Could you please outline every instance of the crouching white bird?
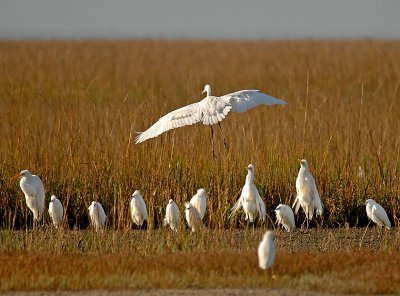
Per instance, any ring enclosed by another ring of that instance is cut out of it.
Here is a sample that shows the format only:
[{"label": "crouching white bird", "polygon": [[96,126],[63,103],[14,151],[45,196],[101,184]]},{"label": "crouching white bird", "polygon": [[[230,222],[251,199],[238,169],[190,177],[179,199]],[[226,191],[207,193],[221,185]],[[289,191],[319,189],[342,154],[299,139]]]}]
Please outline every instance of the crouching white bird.
[{"label": "crouching white bird", "polygon": [[266,208],[264,203],[254,183],[254,166],[250,163],[247,168],[248,172],[246,178],[244,187],[242,189],[241,194],[238,200],[233,207],[230,216],[234,215],[242,206],[246,216],[245,220],[249,220],[249,222],[254,222],[257,214],[259,215],[261,220],[264,221],[266,216]]},{"label": "crouching white bird", "polygon": [[176,203],[171,199],[170,199],[168,204],[166,208],[166,215],[164,219],[164,226],[169,225],[172,230],[176,232],[177,232],[180,222],[180,216],[179,209]]},{"label": "crouching white bird", "polygon": [[206,92],[207,96],[199,102],[188,105],[171,112],[162,117],[148,129],[137,136],[136,140],[136,144],[140,143],[148,139],[153,138],[169,130],[201,122],[205,125],[210,125],[211,131],[212,156],[215,158],[213,136],[213,129],[211,125],[218,124],[220,128],[225,148],[227,147],[226,141],[222,132],[220,123],[230,111],[241,113],[259,105],[264,105],[287,104],[286,102],[262,93],[257,90],[242,90],[219,97],[211,95],[211,86],[206,84],[202,93]]},{"label": "crouching white bird", "polygon": [[37,175],[32,175],[29,170],[24,170],[12,178],[12,179],[20,177],[20,186],[25,196],[27,207],[32,211],[35,220],[40,221],[42,217],[43,212],[45,208],[45,192],[43,184],[41,180]]},{"label": "crouching white bird", "polygon": [[365,201],[367,216],[374,222],[378,225],[382,227],[383,226],[390,230],[391,227],[391,223],[386,212],[383,207],[372,199],[369,199]]},{"label": "crouching white bird", "polygon": [[141,226],[142,226],[145,220],[148,221],[148,217],[147,208],[143,198],[140,190],[136,190],[132,195],[132,198],[130,204],[131,214],[132,220],[136,225]]},{"label": "crouching white bird", "polygon": [[301,206],[306,216],[305,220],[307,220],[307,229],[309,225],[309,221],[313,218],[315,211],[317,215],[322,215],[323,209],[323,205],[320,198],[314,179],[309,169],[308,162],[304,159],[300,161],[300,168],[296,182],[296,187],[297,195],[294,202],[293,207],[297,215],[300,206]]},{"label": "crouching white bird", "polygon": [[53,225],[57,228],[62,224],[63,216],[63,212],[64,212],[62,204],[58,198],[54,195],[52,195],[51,198],[51,200],[49,204],[49,211],[48,209],[49,214],[52,219],[53,223]]},{"label": "crouching white bird", "polygon": [[263,238],[258,247],[258,251],[259,267],[264,270],[268,269],[269,268],[273,265],[276,255],[276,248],[274,240],[275,240],[275,232],[271,230],[269,230],[264,234]]},{"label": "crouching white bird", "polygon": [[193,232],[195,232],[199,230],[201,226],[201,221],[200,216],[196,208],[189,203],[191,202],[186,202],[185,205],[185,217],[188,224],[192,231]]},{"label": "crouching white bird", "polygon": [[91,223],[95,228],[96,231],[102,230],[105,226],[106,220],[107,218],[104,210],[102,206],[99,202],[93,201],[92,202],[88,209],[89,211],[89,215],[91,222]]},{"label": "crouching white bird", "polygon": [[289,232],[297,227],[295,225],[294,214],[292,210],[289,206],[283,204],[279,204],[276,208],[275,210],[277,222],[278,225],[282,225],[286,230],[288,232]]},{"label": "crouching white bird", "polygon": [[204,218],[206,210],[206,192],[203,188],[199,188],[201,189],[198,189],[196,195],[194,195],[190,201],[190,204],[196,208],[199,214],[201,221]]}]

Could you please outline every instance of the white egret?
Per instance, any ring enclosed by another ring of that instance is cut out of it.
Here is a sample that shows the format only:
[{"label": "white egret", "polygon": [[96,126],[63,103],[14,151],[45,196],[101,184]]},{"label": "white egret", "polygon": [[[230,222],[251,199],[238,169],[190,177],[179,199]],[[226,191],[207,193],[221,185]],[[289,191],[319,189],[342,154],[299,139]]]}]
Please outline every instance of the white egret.
[{"label": "white egret", "polygon": [[190,202],[186,202],[185,205],[185,217],[188,224],[192,231],[193,232],[195,232],[199,230],[201,226],[201,221],[199,213],[195,207],[190,204]]},{"label": "white egret", "polygon": [[171,199],[170,199],[168,204],[166,208],[166,215],[164,219],[164,226],[169,225],[172,230],[176,232],[177,232],[180,222],[180,216],[179,209],[176,203]]},{"label": "white egret", "polygon": [[102,206],[99,202],[93,201],[89,208],[88,207],[91,223],[95,228],[96,232],[103,229],[105,226],[106,221],[107,217],[104,210]]},{"label": "white egret", "polygon": [[238,200],[235,204],[232,209],[231,216],[234,215],[242,206],[246,216],[245,220],[249,220],[249,222],[254,222],[257,212],[263,222],[266,216],[266,208],[264,203],[254,183],[254,166],[250,163],[247,168],[248,172],[246,178],[244,187],[242,189],[241,194]]},{"label": "white egret", "polygon": [[275,232],[271,230],[269,230],[264,234],[263,238],[258,247],[258,251],[259,267],[264,270],[268,269],[269,268],[273,265],[276,255],[276,248],[274,240],[275,240]]},{"label": "white egret", "polygon": [[364,179],[365,177],[365,171],[360,165],[358,168],[358,176],[360,179]]},{"label": "white egret", "polygon": [[23,170],[17,175],[12,178],[20,177],[20,186],[25,196],[27,207],[32,211],[35,220],[40,221],[42,217],[43,212],[45,208],[45,192],[43,184],[41,180],[37,175],[33,175],[27,170]]},{"label": "white egret", "polygon": [[212,154],[215,158],[212,124],[213,125],[218,123],[222,135],[225,149],[227,146],[220,123],[230,111],[237,112],[244,112],[259,105],[264,105],[287,104],[286,102],[262,93],[257,90],[242,90],[219,97],[211,95],[211,86],[206,84],[202,93],[206,92],[207,96],[199,102],[188,105],[171,112],[162,117],[148,129],[137,136],[136,140],[136,144],[140,143],[146,140],[157,136],[169,130],[201,122],[205,125],[210,125],[211,131]]},{"label": "white egret", "polygon": [[378,225],[382,227],[383,226],[390,230],[391,227],[391,223],[386,212],[383,207],[372,199],[369,199],[365,201],[367,216],[374,222]]},{"label": "white egret", "polygon": [[62,224],[63,216],[63,212],[64,212],[62,204],[58,198],[54,195],[52,195],[51,198],[51,200],[49,204],[49,211],[48,209],[49,214],[52,219],[53,223],[53,225],[57,228]]},{"label": "white egret", "polygon": [[278,225],[282,225],[286,230],[288,232],[296,228],[295,223],[293,210],[288,206],[283,204],[279,204],[275,209],[277,222]]},{"label": "white egret", "polygon": [[308,162],[304,159],[300,161],[300,168],[296,182],[296,187],[297,195],[294,202],[293,207],[295,210],[296,215],[300,207],[301,206],[306,216],[305,220],[307,220],[307,229],[309,225],[309,222],[313,217],[315,211],[317,215],[322,215],[323,209],[323,205],[320,198],[314,179],[309,169]]},{"label": "white egret", "polygon": [[194,195],[190,201],[190,204],[196,208],[199,214],[201,221],[204,218],[206,210],[206,192],[203,188],[199,188],[201,189],[198,189],[196,195]]},{"label": "white egret", "polygon": [[148,221],[148,217],[147,208],[142,196],[140,190],[136,190],[132,195],[132,198],[130,204],[131,214],[132,220],[136,225],[141,226],[142,226],[145,220]]}]

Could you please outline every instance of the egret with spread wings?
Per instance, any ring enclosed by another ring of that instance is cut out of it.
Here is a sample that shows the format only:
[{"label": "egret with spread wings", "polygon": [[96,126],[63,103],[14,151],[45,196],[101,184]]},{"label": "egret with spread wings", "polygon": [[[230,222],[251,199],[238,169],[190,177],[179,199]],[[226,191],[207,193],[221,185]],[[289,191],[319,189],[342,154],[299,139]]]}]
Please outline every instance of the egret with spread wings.
[{"label": "egret with spread wings", "polygon": [[219,97],[211,95],[211,89],[210,85],[206,85],[202,93],[206,92],[207,96],[199,102],[188,105],[171,112],[162,117],[148,129],[137,136],[136,140],[136,144],[140,143],[148,139],[153,138],[169,130],[201,122],[205,125],[210,125],[211,131],[212,155],[215,157],[212,125],[218,124],[222,135],[225,149],[227,146],[220,123],[230,111],[242,113],[258,105],[265,105],[286,104],[286,102],[262,93],[257,90],[243,90],[239,91]]}]

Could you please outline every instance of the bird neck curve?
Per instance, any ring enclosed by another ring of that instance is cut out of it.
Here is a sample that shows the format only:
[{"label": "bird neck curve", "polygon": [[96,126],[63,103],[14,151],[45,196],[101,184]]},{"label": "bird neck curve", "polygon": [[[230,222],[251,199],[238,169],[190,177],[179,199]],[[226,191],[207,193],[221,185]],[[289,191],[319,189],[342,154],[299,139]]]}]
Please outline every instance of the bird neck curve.
[{"label": "bird neck curve", "polygon": [[250,170],[249,170],[247,175],[246,178],[246,183],[248,184],[253,183],[254,179],[254,172]]}]

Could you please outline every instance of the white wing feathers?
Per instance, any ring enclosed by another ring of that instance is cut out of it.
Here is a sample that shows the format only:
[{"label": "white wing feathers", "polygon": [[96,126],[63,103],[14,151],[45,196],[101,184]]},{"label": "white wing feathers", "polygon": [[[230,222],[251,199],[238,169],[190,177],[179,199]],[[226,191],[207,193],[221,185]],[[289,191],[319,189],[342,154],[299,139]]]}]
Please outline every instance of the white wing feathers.
[{"label": "white wing feathers", "polygon": [[140,133],[136,138],[136,144],[140,143],[148,139],[156,137],[161,134],[169,130],[181,127],[183,126],[192,125],[201,121],[201,119],[197,111],[199,103],[194,103],[181,108],[180,108],[169,113],[160,118],[157,122],[144,132]]},{"label": "white wing feathers", "polygon": [[266,215],[266,207],[260,195],[256,189],[257,195],[257,201],[256,199],[258,214],[260,215],[260,219],[263,221],[265,221]]},{"label": "white wing feathers", "polygon": [[275,98],[260,92],[257,90],[243,90],[236,92],[220,97],[229,100],[230,104],[232,107],[232,111],[240,113],[240,112],[244,112],[259,105],[267,105],[284,104],[288,104],[284,101]]},{"label": "white wing feathers", "polygon": [[391,223],[388,217],[386,212],[383,208],[382,206],[377,203],[375,203],[372,208],[372,213],[381,221],[383,225],[387,227],[389,230],[391,227]]}]

